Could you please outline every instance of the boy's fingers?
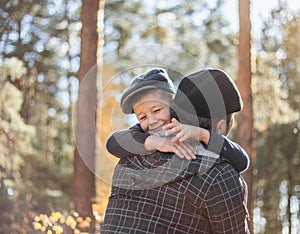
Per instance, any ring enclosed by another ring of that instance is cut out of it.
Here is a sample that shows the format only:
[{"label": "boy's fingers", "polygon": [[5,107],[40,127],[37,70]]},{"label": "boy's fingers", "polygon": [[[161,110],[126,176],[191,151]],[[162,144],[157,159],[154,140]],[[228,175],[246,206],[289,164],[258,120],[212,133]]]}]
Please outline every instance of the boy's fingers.
[{"label": "boy's fingers", "polygon": [[180,138],[179,134],[178,134],[173,138],[171,140],[173,143],[178,142]]},{"label": "boy's fingers", "polygon": [[192,154],[190,155],[194,155],[196,158],[195,154],[196,156],[197,152],[195,148],[193,146],[188,143],[187,144],[187,148],[188,148],[190,153]]},{"label": "boy's fingers", "polygon": [[169,136],[177,133],[181,131],[181,130],[180,126],[175,126],[177,127],[174,127],[165,134],[167,136]]},{"label": "boy's fingers", "polygon": [[189,138],[187,135],[182,135],[180,138],[179,140],[178,138],[179,142],[183,142]]},{"label": "boy's fingers", "polygon": [[181,158],[185,158],[189,160],[191,160],[191,158],[189,154],[187,153],[185,149],[182,145],[174,144],[174,146],[176,149],[175,151],[176,155],[177,155]]},{"label": "boy's fingers", "polygon": [[167,132],[166,134],[168,134],[172,131],[174,130],[175,126],[169,125],[165,125],[163,128],[163,130],[170,130],[168,131]]},{"label": "boy's fingers", "polygon": [[176,119],[174,118],[172,118],[171,122],[174,123],[178,123],[180,122]]},{"label": "boy's fingers", "polygon": [[167,124],[163,126],[163,130],[167,130],[171,128],[171,125],[170,127],[171,124]]},{"label": "boy's fingers", "polygon": [[177,155],[181,158],[185,158],[185,154],[179,149],[181,148],[176,147],[175,154],[176,152],[176,156]]},{"label": "boy's fingers", "polygon": [[175,154],[181,158],[184,158],[184,156],[183,153],[182,155],[180,151],[176,150],[175,149]]},{"label": "boy's fingers", "polygon": [[178,145],[178,148],[180,152],[180,154],[184,156],[184,158],[188,159],[189,160],[196,159],[196,152],[194,148],[190,144],[186,143],[180,143],[180,145]]},{"label": "boy's fingers", "polygon": [[181,142],[182,142],[181,138],[183,137],[183,132],[179,132],[175,137],[170,140],[173,142],[178,142],[176,141]]},{"label": "boy's fingers", "polygon": [[172,129],[176,127],[177,126],[179,125],[174,123],[170,123],[163,126],[164,131],[165,130]]},{"label": "boy's fingers", "polygon": [[178,125],[178,123],[174,123],[172,122],[170,123],[169,123],[163,126],[165,127],[162,128],[168,128],[166,129],[172,128]]},{"label": "boy's fingers", "polygon": [[190,158],[195,159],[196,159],[196,150],[188,143],[180,143],[183,144],[186,151]]}]

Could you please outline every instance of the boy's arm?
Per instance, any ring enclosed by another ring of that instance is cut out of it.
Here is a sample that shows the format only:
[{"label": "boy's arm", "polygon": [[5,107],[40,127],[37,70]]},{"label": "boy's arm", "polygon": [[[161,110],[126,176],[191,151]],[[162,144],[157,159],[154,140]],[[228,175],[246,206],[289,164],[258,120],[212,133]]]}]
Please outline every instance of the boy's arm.
[{"label": "boy's arm", "polygon": [[196,159],[196,152],[194,148],[188,143],[182,142],[184,143],[171,142],[171,140],[165,137],[155,136],[148,133],[144,132],[140,126],[140,124],[136,124],[128,129],[124,130],[117,131],[111,134],[106,143],[106,147],[109,152],[116,157],[121,158],[130,157],[134,155],[148,155],[152,153],[157,150],[161,152],[171,152],[177,154],[181,158],[185,158],[189,160]]},{"label": "boy's arm", "polygon": [[165,126],[164,130],[170,129],[166,136],[176,134],[172,141],[178,141],[182,142],[188,139],[194,139],[203,143],[207,146],[207,149],[224,157],[230,161],[231,165],[235,168],[240,172],[245,171],[248,167],[249,162],[249,158],[246,152],[236,143],[230,140],[226,137],[222,135],[206,129],[190,125],[183,124],[179,123],[176,119],[172,119],[172,123]]},{"label": "boy's arm", "polygon": [[108,151],[109,152],[113,155],[119,158],[129,157],[135,155],[144,155],[151,154],[153,151],[146,150],[144,146],[144,141],[145,143],[146,138],[150,136],[150,134],[142,130],[139,124],[136,124],[128,129],[124,130],[117,131],[111,134],[107,140],[106,143],[106,147]]},{"label": "boy's arm", "polygon": [[[246,171],[249,165],[249,159],[248,155],[244,149],[238,144],[228,139],[228,138],[213,131],[209,131],[210,133],[210,140],[213,139],[214,143],[210,141],[209,142],[207,145],[208,147],[207,149],[218,154],[219,154],[229,160],[231,164],[238,172],[241,172]],[[221,142],[219,145],[217,142]],[[221,143],[222,145],[221,149],[220,146]]]}]

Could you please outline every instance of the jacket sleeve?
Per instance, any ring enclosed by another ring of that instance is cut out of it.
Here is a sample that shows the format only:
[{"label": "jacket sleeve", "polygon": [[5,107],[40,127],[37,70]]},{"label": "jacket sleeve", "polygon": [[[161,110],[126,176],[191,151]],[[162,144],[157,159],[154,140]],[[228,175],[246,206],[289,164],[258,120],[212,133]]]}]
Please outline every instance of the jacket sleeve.
[{"label": "jacket sleeve", "polygon": [[238,144],[230,140],[226,137],[222,135],[216,133],[212,131],[210,131],[211,137],[210,136],[210,141],[207,147],[210,151],[214,152],[222,156],[227,159],[230,163],[238,172],[241,172],[246,171],[249,165],[249,157],[245,150]]},{"label": "jacket sleeve", "polygon": [[154,151],[147,151],[144,147],[144,143],[149,134],[143,131],[139,124],[136,124],[128,129],[122,130],[117,131],[112,133],[109,137],[106,142],[106,147],[109,153],[119,158],[123,158],[128,157],[135,155],[147,155],[152,153]]}]

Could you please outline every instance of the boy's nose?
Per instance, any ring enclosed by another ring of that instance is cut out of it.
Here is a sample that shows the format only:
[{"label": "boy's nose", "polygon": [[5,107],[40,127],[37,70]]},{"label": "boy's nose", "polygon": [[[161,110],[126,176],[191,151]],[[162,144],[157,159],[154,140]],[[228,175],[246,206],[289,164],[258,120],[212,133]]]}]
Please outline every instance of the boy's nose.
[{"label": "boy's nose", "polygon": [[158,121],[156,117],[152,115],[152,116],[149,117],[149,124],[151,125],[157,123]]}]

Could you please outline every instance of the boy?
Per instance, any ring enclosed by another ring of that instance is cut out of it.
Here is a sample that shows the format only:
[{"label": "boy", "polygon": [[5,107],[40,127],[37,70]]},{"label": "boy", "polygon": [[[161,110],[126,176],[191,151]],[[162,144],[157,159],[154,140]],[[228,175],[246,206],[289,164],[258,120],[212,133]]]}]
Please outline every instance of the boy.
[{"label": "boy", "polygon": [[[196,152],[194,146],[198,145],[197,149],[201,150],[202,145],[194,143],[197,142],[203,142],[205,146],[209,145],[211,134],[219,142],[223,141],[223,147],[211,148],[215,153],[219,154],[228,159],[233,166],[240,172],[246,170],[248,166],[248,157],[245,151],[237,144],[224,137],[206,129],[190,125],[179,123],[174,117],[171,124],[171,114],[176,115],[169,110],[175,90],[172,82],[164,69],[159,68],[155,68],[135,78],[127,90],[124,91],[121,100],[121,106],[123,113],[128,114],[135,113],[140,123],[126,130],[118,131],[110,136],[107,141],[107,148],[110,153],[119,158],[129,157],[133,155],[150,155],[154,150],[158,150],[162,152],[172,152],[176,154],[181,158],[185,158],[189,160],[196,159]],[[167,136],[176,135],[173,139],[162,136],[167,133]],[[163,131],[170,129],[170,132]],[[186,140],[193,139],[193,142]]]}]

